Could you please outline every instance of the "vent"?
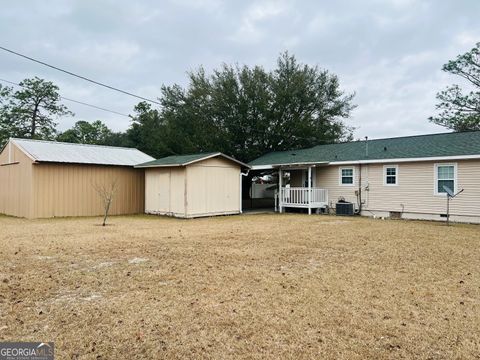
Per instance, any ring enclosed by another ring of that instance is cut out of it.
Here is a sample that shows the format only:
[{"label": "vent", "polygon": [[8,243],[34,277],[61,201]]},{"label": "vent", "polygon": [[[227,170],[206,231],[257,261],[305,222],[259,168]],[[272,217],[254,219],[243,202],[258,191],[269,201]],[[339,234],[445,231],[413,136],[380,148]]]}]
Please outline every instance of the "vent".
[{"label": "vent", "polygon": [[390,218],[393,219],[401,219],[402,217],[402,213],[400,212],[394,211],[390,211]]}]

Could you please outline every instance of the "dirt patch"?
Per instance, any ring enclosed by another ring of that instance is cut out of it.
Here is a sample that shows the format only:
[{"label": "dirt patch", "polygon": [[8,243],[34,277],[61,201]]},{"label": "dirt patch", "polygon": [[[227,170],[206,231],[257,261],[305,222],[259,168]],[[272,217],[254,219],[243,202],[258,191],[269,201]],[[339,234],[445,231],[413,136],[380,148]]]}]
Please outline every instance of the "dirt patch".
[{"label": "dirt patch", "polygon": [[438,359],[479,357],[480,344],[480,226],[470,225],[445,226],[440,223],[408,221],[379,221],[363,218],[342,219],[326,216],[260,214],[191,220],[187,221],[153,216],[112,217],[110,227],[91,226],[99,222],[99,218],[40,220],[29,221],[0,216],[0,339],[4,341],[55,341],[58,359],[126,358],[131,359],[190,358],[239,359],[279,358],[330,359],[403,358]]}]

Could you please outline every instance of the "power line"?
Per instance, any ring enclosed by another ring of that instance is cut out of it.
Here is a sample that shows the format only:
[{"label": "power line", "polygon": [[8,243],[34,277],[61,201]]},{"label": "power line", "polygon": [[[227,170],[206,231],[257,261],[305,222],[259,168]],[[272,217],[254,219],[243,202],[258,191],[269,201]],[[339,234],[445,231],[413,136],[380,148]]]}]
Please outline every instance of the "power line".
[{"label": "power line", "polygon": [[[113,113],[119,115],[130,118],[130,116],[126,114],[121,113],[114,110],[112,110],[94,105],[80,101],[69,98],[62,96],[60,96],[61,99],[79,104],[93,108],[107,112]],[[23,86],[18,83],[17,83],[4,79],[0,78],[0,81],[6,83],[21,87]]]},{"label": "power line", "polygon": [[77,74],[69,71],[47,63],[33,58],[23,54],[14,51],[1,46],[0,45],[0,49],[10,53],[40,64],[51,68],[56,70],[81,79],[103,87],[137,98],[146,101],[159,105],[161,105],[161,103],[157,101],[137,95],[127,91],[99,82]]}]

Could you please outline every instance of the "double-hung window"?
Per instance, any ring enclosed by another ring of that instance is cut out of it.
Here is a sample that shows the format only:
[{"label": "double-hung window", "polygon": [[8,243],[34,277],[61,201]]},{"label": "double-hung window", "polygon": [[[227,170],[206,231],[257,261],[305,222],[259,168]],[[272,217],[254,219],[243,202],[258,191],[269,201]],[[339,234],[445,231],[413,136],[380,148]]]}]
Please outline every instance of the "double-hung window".
[{"label": "double-hung window", "polygon": [[354,185],[354,168],[340,168],[340,184],[349,186],[350,185]]},{"label": "double-hung window", "polygon": [[384,185],[389,186],[393,186],[398,185],[398,166],[396,165],[388,165],[384,166]]},{"label": "double-hung window", "polygon": [[447,193],[445,187],[449,188],[452,192],[456,192],[456,188],[457,186],[456,182],[457,172],[457,164],[435,164],[435,195],[442,195]]}]

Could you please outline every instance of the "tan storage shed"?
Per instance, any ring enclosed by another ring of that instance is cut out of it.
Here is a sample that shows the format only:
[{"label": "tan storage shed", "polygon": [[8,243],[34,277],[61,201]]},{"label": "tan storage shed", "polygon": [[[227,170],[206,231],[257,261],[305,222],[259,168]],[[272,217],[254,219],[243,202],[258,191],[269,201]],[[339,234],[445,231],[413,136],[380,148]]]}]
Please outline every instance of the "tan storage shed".
[{"label": "tan storage shed", "polygon": [[88,145],[21,139],[11,139],[0,152],[0,214],[29,218],[39,218],[77,216],[92,216],[101,215],[103,210],[101,198],[98,194],[96,188],[116,183],[116,189],[110,213],[112,215],[144,213],[144,170],[134,168],[133,165],[154,159],[136,149],[92,145]]},{"label": "tan storage shed", "polygon": [[216,153],[175,156],[171,156],[142,164],[135,167],[145,169],[145,213],[167,215],[185,218],[220,215],[236,214],[241,213],[241,175],[242,169],[249,169],[249,166],[224,154],[218,152]]}]

